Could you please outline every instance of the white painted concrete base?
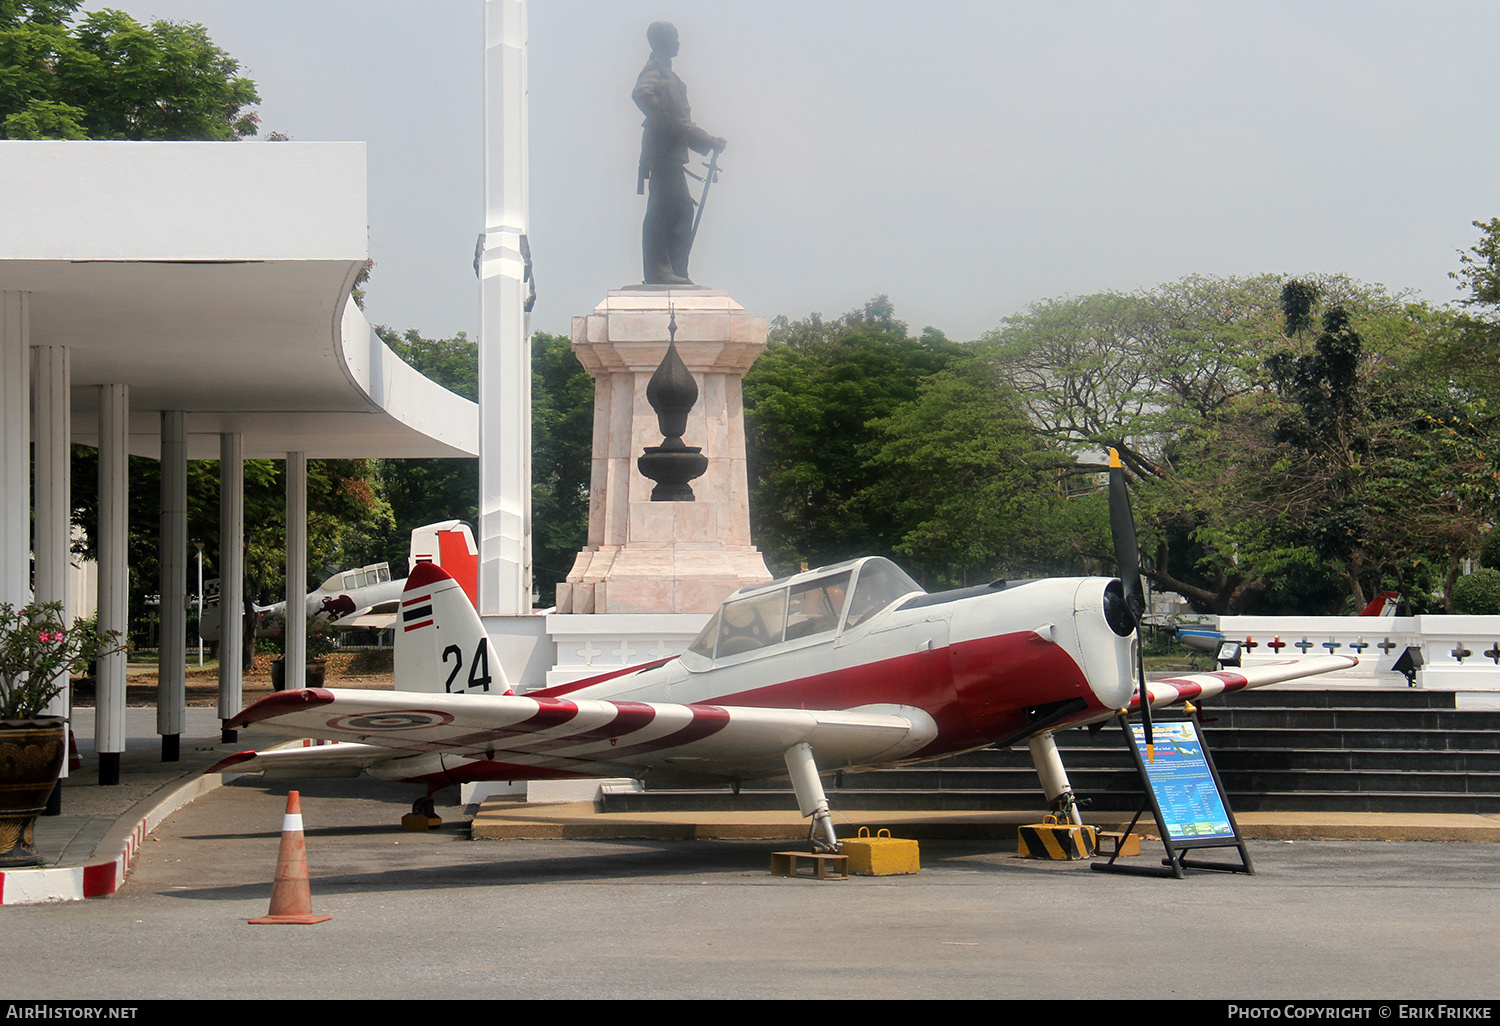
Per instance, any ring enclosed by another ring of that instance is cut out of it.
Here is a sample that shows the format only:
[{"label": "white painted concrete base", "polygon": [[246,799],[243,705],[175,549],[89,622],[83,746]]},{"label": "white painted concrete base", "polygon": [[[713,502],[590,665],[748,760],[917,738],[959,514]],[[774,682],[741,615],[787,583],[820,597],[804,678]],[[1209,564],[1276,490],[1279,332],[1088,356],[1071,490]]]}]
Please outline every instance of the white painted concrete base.
[{"label": "white painted concrete base", "polygon": [[1241,616],[1220,618],[1219,629],[1226,638],[1249,643],[1244,665],[1331,654],[1358,656],[1360,663],[1356,668],[1317,677],[1309,686],[1407,687],[1406,679],[1391,666],[1409,646],[1419,648],[1425,662],[1416,675],[1416,686],[1432,690],[1465,691],[1500,691],[1500,616],[1425,615],[1413,617],[1288,617]]},{"label": "white painted concrete base", "polygon": [[657,614],[549,614],[546,618],[548,635],[556,646],[555,664],[545,677],[547,686],[555,686],[679,654],[684,651],[706,624],[711,613]]},{"label": "white painted concrete base", "polygon": [[465,807],[478,804],[492,797],[520,797],[530,804],[550,804],[600,801],[605,790],[638,792],[645,789],[640,782],[624,778],[597,778],[576,780],[475,782],[461,785],[461,801]]}]

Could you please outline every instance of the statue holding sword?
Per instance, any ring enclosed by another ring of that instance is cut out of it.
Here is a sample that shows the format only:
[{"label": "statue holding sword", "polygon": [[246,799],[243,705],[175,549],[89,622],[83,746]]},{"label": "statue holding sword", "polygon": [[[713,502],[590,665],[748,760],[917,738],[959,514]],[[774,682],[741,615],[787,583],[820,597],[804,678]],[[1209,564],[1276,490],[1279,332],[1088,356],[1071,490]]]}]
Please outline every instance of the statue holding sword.
[{"label": "statue holding sword", "polygon": [[[645,116],[638,180],[638,194],[645,191],[645,183],[649,180],[650,190],[643,228],[644,284],[689,285],[688,260],[709,189],[718,176],[717,157],[727,144],[724,138],[713,136],[692,122],[685,84],[673,71],[670,63],[680,50],[677,29],[669,22],[654,22],[646,30],[652,53],[636,83],[631,97]],[[711,155],[702,179],[704,186],[694,217],[694,202],[687,188],[689,150]]]}]

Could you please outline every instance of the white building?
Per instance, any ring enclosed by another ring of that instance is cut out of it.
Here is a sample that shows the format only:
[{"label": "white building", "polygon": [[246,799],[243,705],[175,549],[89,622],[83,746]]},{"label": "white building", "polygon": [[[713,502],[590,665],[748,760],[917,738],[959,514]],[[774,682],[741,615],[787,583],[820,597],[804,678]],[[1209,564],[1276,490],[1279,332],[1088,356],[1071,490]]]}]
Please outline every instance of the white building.
[{"label": "white building", "polygon": [[[0,601],[66,600],[70,441],[100,447],[100,615],[103,628],[125,629],[126,453],[162,459],[163,651],[158,731],[169,759],[181,729],[185,653],[186,459],[221,460],[224,551],[217,555],[228,605],[237,607],[243,525],[243,458],[278,458],[288,462],[288,580],[304,580],[307,458],[475,456],[478,451],[478,409],[405,366],[377,337],[350,298],[351,285],[368,258],[364,144],[55,142],[0,141],[0,182],[5,228],[0,234],[0,415],[5,422],[0,464]],[[120,654],[100,667],[98,750],[117,755],[123,744],[124,663]],[[221,717],[240,707],[238,664],[228,660],[221,677]],[[289,672],[300,675],[300,617],[290,615]],[[35,494],[27,470],[32,442],[37,450]],[[288,601],[303,602],[299,586]]]}]

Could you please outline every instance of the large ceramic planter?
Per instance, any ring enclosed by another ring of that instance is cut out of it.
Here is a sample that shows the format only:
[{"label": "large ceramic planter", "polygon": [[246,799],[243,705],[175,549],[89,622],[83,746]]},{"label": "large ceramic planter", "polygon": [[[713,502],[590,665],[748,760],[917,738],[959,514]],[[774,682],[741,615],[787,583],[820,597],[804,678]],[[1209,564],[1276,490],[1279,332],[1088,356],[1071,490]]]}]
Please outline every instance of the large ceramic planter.
[{"label": "large ceramic planter", "polygon": [[0,720],[0,869],[40,865],[44,861],[33,846],[36,816],[43,812],[57,782],[66,753],[66,720],[61,717],[40,717],[26,720]]},{"label": "large ceramic planter", "polygon": [[[309,688],[321,687],[324,683],[326,670],[326,661],[321,658],[307,661],[305,668],[305,686]],[[285,659],[271,659],[270,674],[273,690],[278,692],[285,690]]]}]

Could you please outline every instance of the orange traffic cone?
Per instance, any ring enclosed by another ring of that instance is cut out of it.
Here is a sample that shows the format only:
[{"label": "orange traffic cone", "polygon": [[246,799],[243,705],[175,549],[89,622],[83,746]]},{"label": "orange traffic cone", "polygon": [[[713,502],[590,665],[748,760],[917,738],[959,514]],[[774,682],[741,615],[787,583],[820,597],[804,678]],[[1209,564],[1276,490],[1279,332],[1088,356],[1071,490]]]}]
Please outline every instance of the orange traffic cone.
[{"label": "orange traffic cone", "polygon": [[312,924],[330,920],[332,916],[312,914],[309,879],[300,806],[300,791],[289,791],[275,879],[268,915],[248,921],[252,924]]}]

